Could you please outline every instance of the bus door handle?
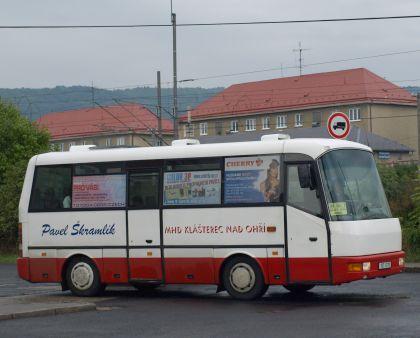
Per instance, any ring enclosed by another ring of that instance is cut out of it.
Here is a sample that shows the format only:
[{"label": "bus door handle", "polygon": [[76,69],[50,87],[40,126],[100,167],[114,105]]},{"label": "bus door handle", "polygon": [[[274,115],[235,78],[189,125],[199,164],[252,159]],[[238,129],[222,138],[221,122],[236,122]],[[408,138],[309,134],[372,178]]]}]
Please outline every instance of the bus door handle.
[{"label": "bus door handle", "polygon": [[309,239],[312,243],[313,242],[317,241],[318,238],[316,237],[309,237]]},{"label": "bus door handle", "polygon": [[154,241],[149,239],[148,239],[147,238],[146,243],[150,244]]}]

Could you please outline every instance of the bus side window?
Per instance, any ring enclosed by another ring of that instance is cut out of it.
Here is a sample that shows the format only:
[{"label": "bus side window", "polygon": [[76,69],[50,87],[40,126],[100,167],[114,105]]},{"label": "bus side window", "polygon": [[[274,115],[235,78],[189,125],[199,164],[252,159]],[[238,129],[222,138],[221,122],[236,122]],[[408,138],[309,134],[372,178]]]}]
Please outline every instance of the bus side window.
[{"label": "bus side window", "polygon": [[159,200],[158,196],[159,192],[159,173],[133,173],[129,175],[129,202],[128,206],[131,208],[148,209],[157,209],[159,206]]},{"label": "bus side window", "polygon": [[31,196],[29,209],[36,211],[49,211],[66,208],[70,207],[69,199],[71,198],[71,168],[68,166],[59,166],[55,167],[37,167]]},{"label": "bus side window", "polygon": [[320,201],[316,193],[316,189],[312,190],[309,188],[301,188],[298,173],[298,165],[289,165],[287,168],[287,190],[288,194],[287,198],[288,204],[312,213],[318,216],[322,216]]}]

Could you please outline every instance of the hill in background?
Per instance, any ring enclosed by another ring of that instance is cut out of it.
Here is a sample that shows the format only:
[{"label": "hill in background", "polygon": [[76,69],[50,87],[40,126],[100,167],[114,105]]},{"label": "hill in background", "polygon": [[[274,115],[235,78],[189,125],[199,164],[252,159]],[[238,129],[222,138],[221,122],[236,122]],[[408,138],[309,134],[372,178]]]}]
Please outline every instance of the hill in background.
[{"label": "hill in background", "polygon": [[[53,88],[32,89],[28,88],[6,89],[0,89],[0,98],[4,100],[9,101],[17,105],[24,116],[34,120],[45,114],[52,112],[63,111],[88,107],[98,104],[103,105],[114,105],[126,103],[141,103],[152,111],[156,111],[157,101],[157,92],[156,88],[150,87],[141,87],[130,89],[111,90],[94,88],[83,86],[72,86],[70,87],[60,86]],[[223,87],[213,88],[178,88],[178,110],[183,115],[188,109],[193,107],[224,89]],[[162,97],[163,117],[169,117],[168,112],[172,110],[172,88],[162,88]]]},{"label": "hill in background", "polygon": [[[45,114],[52,112],[69,110],[88,107],[98,104],[103,105],[115,105],[125,103],[141,103],[152,111],[156,111],[157,99],[156,88],[150,87],[141,87],[130,89],[121,89],[115,90],[101,89],[84,86],[72,86],[70,87],[60,86],[53,88],[32,89],[28,88],[6,89],[0,89],[0,98],[12,102],[17,105],[24,116],[34,120]],[[223,90],[223,87],[209,88],[193,87],[195,88],[178,88],[178,107],[180,114],[184,114],[189,108],[193,108],[200,103]],[[169,118],[169,113],[172,109],[172,88],[162,88],[162,97],[163,117]],[[420,92],[420,87],[411,86],[404,88],[414,94]]]}]

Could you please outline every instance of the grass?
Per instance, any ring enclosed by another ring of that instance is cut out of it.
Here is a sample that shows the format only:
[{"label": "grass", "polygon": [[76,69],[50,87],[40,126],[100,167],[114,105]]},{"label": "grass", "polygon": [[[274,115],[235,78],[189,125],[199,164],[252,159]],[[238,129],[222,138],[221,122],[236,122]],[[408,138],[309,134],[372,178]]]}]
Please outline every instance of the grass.
[{"label": "grass", "polygon": [[0,264],[12,264],[16,263],[17,254],[11,253],[0,253]]},{"label": "grass", "polygon": [[417,263],[419,263],[420,261],[420,250],[415,251],[413,252],[409,250],[407,250],[406,253],[406,259],[405,257],[406,262]]}]

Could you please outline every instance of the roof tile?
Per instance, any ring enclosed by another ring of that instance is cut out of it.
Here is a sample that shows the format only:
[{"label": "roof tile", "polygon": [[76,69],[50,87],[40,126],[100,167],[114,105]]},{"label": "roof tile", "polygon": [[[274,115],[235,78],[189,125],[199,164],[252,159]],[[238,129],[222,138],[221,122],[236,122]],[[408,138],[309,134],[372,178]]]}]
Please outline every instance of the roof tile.
[{"label": "roof tile", "polygon": [[[153,112],[139,104],[125,104],[122,105],[88,108],[49,113],[43,116],[36,121],[39,125],[48,129],[53,140],[75,137],[91,136],[104,133],[115,132],[126,132],[131,130],[138,132],[147,132],[147,128],[157,129],[157,119]],[[167,119],[162,119],[162,131],[166,133],[173,133],[173,125],[171,121]]]},{"label": "roof tile", "polygon": [[365,101],[395,104],[416,104],[416,99],[410,93],[364,68],[321,73],[259,81],[232,85],[199,105],[191,111],[192,118],[203,118],[227,115],[239,115],[251,113],[258,111],[283,110],[291,109],[308,108],[312,106],[327,105]]}]

